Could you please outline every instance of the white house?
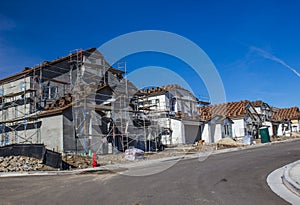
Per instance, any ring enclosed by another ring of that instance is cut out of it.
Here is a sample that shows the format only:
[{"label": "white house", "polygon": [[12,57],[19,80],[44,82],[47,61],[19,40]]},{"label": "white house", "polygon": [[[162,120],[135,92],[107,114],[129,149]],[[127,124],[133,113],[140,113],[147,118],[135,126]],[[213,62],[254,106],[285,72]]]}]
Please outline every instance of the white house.
[{"label": "white house", "polygon": [[207,121],[209,122],[205,123],[203,127],[201,139],[205,141],[206,142],[212,142],[210,143],[216,142],[223,138],[228,137],[232,138],[233,137],[232,128],[233,122],[230,118],[221,116],[220,115],[216,115],[216,116],[209,120]]},{"label": "white house", "polygon": [[299,108],[297,107],[293,107],[289,108],[273,108],[273,118],[274,122],[272,122],[276,125],[277,131],[276,131],[278,136],[284,136],[291,135],[293,131],[294,132],[299,132],[300,130],[300,115]]},{"label": "white house", "polygon": [[272,116],[272,108],[266,103],[260,100],[255,101],[251,102],[252,106],[254,107],[262,122],[262,126],[267,127],[268,127],[268,129],[270,136],[276,136],[277,134],[278,125],[277,124],[273,119]]},{"label": "white house", "polygon": [[195,142],[195,140],[199,138],[201,134],[200,124],[200,117],[199,112],[197,108],[198,104],[197,98],[189,91],[177,85],[168,85],[166,86],[153,88],[140,90],[140,93],[142,93],[142,97],[139,98],[138,102],[140,110],[144,110],[152,120],[153,122],[157,121],[158,125],[162,131],[162,133],[166,133],[165,130],[169,130],[168,134],[163,134],[162,135],[162,142],[167,145],[174,144],[191,144]]},{"label": "white house", "polygon": [[[245,136],[249,131],[254,136],[258,137],[258,129],[261,125],[261,120],[258,114],[254,108],[249,101],[245,100],[243,101],[226,103],[208,106],[198,108],[200,109],[201,119],[206,121],[202,135],[202,137],[206,139],[208,143],[213,143],[222,138],[226,136],[234,138],[241,138]],[[221,120],[216,120],[216,116],[222,116]],[[222,129],[220,129],[220,125],[224,125]],[[225,132],[225,128],[226,130],[226,135]],[[210,124],[214,124],[213,126]],[[212,131],[211,129],[215,129]]]}]

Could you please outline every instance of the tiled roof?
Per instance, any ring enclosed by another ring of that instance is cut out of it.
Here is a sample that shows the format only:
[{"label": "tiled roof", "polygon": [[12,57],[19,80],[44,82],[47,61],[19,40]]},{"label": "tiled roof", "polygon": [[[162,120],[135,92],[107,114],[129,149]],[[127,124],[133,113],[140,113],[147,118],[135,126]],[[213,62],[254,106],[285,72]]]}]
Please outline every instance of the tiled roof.
[{"label": "tiled roof", "polygon": [[264,102],[260,100],[256,100],[256,101],[251,102],[252,106],[257,107],[259,107],[263,106]]},{"label": "tiled roof", "polygon": [[169,92],[173,90],[180,90],[184,91],[194,98],[196,101],[197,99],[193,94],[192,92],[176,84],[170,84],[168,85],[167,85],[159,87],[153,87],[148,89],[144,89],[140,90],[140,93],[153,95],[157,95],[166,94],[164,93]]},{"label": "tiled roof", "polygon": [[209,120],[213,117],[217,115],[219,115],[231,118],[243,117],[246,116],[247,112],[247,107],[250,102],[246,100],[242,100],[244,101],[235,102],[231,102],[220,104],[204,107],[200,107],[199,109],[202,121],[203,120]]},{"label": "tiled roof", "polygon": [[273,108],[274,113],[273,115],[273,119],[277,121],[282,121],[287,120],[298,119],[300,118],[300,114],[299,109],[298,107],[292,107],[290,108]]},{"label": "tiled roof", "polygon": [[257,101],[252,101],[251,104],[253,107],[263,107],[263,109],[268,110],[272,109],[271,108],[269,105],[261,100],[255,100]]}]

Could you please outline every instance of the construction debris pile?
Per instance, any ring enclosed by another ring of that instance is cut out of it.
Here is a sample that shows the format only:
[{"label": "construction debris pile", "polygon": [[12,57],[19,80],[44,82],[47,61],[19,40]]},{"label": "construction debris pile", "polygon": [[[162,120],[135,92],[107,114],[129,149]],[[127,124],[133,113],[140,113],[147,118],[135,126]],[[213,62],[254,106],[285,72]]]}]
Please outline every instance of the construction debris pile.
[{"label": "construction debris pile", "polygon": [[78,168],[82,169],[87,168],[92,166],[92,161],[93,161],[91,157],[89,156],[73,155],[66,155],[62,157],[62,160],[69,164],[70,165],[74,167],[72,168]]},{"label": "construction debris pile", "polygon": [[235,141],[231,138],[224,138],[220,140],[217,143],[218,150],[219,149],[224,149],[222,148],[226,149],[225,148],[237,147],[244,146],[244,145]]},{"label": "construction debris pile", "polygon": [[42,160],[34,158],[22,156],[10,156],[8,157],[0,157],[0,172],[19,172],[38,171],[48,171],[55,170],[55,169],[48,166],[44,165]]}]

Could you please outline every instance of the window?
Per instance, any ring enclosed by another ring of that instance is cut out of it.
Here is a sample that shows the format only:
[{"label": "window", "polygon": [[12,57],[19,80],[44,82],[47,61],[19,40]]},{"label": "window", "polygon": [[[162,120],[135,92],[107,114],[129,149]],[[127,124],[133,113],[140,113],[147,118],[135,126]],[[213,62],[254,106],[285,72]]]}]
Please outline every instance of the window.
[{"label": "window", "polygon": [[224,131],[225,135],[228,135],[229,134],[228,130],[229,132],[228,127],[228,125],[224,125]]},{"label": "window", "polygon": [[54,86],[50,88],[50,98],[53,99],[57,97],[58,89],[58,87],[56,86]]},{"label": "window", "polygon": [[3,96],[4,94],[4,89],[2,88],[0,88],[0,96]]},{"label": "window", "polygon": [[49,95],[49,87],[47,86],[43,86],[42,91],[42,99],[44,100],[48,99]]},{"label": "window", "polygon": [[150,101],[149,99],[147,102],[148,105],[151,105],[152,103],[151,99]]},{"label": "window", "polygon": [[42,93],[42,98],[43,100],[50,99],[55,99],[57,97],[58,91],[58,87],[56,86],[43,86]]},{"label": "window", "polygon": [[156,99],[155,102],[157,104],[159,104],[160,100],[159,102],[159,99]]},{"label": "window", "polygon": [[231,129],[231,125],[229,124],[225,124],[224,127],[224,132],[225,136],[231,136],[231,131],[232,133]]},{"label": "window", "polygon": [[20,88],[20,91],[25,91],[26,87],[26,83],[24,82],[20,82],[20,86],[19,84]]},{"label": "window", "polygon": [[177,98],[172,98],[170,102],[170,106],[171,104],[170,108],[171,106],[170,111],[173,112],[175,111],[176,99]]},{"label": "window", "polygon": [[6,110],[2,110],[2,114],[3,120],[7,120],[8,116],[8,111]]}]

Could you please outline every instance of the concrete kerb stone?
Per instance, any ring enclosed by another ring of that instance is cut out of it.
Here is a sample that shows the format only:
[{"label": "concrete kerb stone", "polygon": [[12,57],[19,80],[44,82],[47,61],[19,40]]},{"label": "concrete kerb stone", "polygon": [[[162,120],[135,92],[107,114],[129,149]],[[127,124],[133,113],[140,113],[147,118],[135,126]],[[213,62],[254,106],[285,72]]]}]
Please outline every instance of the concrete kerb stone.
[{"label": "concrete kerb stone", "polygon": [[291,171],[296,165],[300,165],[300,160],[299,160],[295,162],[287,165],[285,166],[282,178],[283,184],[290,190],[299,196],[300,196],[300,186],[290,175]]},{"label": "concrete kerb stone", "polygon": [[283,199],[291,204],[299,204],[300,198],[299,196],[295,194],[283,184],[282,176],[283,176],[284,171],[285,167],[281,167],[271,172],[268,176],[266,180],[269,186],[273,192]]},{"label": "concrete kerb stone", "polygon": [[156,163],[163,163],[164,161],[175,160],[194,159],[204,157],[208,157],[211,155],[215,155],[224,153],[233,152],[249,149],[253,149],[266,146],[270,146],[273,144],[286,143],[294,141],[300,140],[300,138],[294,138],[296,139],[292,139],[281,141],[277,141],[268,143],[252,145],[250,146],[231,148],[206,152],[201,152],[193,154],[184,154],[180,156],[176,156],[157,159],[148,160],[136,162],[131,162],[124,164],[120,164],[106,165],[94,168],[90,168],[74,170],[66,171],[51,171],[43,172],[45,171],[31,172],[24,172],[20,173],[12,172],[0,173],[0,177],[9,177],[30,176],[34,176],[57,175],[63,175],[78,174],[86,172],[105,171],[113,171],[117,172],[121,168],[131,168],[139,166],[144,166]]}]

